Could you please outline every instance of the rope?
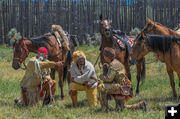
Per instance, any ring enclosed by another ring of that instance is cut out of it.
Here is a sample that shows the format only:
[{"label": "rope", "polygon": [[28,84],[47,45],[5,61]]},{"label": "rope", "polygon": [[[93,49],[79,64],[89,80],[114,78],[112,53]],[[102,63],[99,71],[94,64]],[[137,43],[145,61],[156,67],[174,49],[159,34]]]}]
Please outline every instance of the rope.
[{"label": "rope", "polygon": [[52,87],[50,83],[50,81],[48,81],[50,92],[50,102],[53,102],[54,100],[53,96],[52,95],[52,88],[51,90]]},{"label": "rope", "polygon": [[19,67],[23,70],[26,70],[27,68],[26,64],[24,63],[26,62],[23,62],[24,68],[21,67],[22,65]]},{"label": "rope", "polygon": [[100,56],[100,52],[99,54],[94,65],[94,68],[96,66]]}]

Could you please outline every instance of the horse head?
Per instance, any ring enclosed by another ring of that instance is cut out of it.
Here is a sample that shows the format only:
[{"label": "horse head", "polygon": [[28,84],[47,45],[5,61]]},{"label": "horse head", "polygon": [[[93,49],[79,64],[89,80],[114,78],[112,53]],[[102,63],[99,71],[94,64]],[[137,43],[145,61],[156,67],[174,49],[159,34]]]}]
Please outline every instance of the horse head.
[{"label": "horse head", "polygon": [[135,42],[135,43],[132,48],[130,52],[129,61],[130,65],[131,63],[132,65],[137,63],[137,60],[139,60],[143,58],[150,50],[147,44],[147,40],[146,35],[142,32],[136,37]]},{"label": "horse head", "polygon": [[142,32],[144,32],[144,34],[157,34],[170,35],[169,33],[169,29],[158,22],[155,22],[148,18],[146,18],[147,23],[143,29]]},{"label": "horse head", "polygon": [[24,39],[23,37],[19,40],[15,39],[17,38],[15,37],[14,36],[15,42],[13,46],[13,58],[12,67],[17,70],[18,69],[20,68],[22,63],[24,63],[25,59],[28,57],[29,53],[29,52]]},{"label": "horse head", "polygon": [[100,22],[99,20],[100,32],[102,36],[103,34],[106,38],[110,38],[112,33],[112,29],[110,23],[110,21],[107,16],[104,20],[103,17],[104,16],[100,15]]}]

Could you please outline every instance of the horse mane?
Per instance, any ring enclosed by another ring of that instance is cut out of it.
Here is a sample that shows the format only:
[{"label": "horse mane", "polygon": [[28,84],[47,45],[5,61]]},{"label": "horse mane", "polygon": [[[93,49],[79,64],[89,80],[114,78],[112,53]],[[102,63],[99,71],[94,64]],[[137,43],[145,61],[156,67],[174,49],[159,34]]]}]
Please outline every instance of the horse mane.
[{"label": "horse mane", "polygon": [[147,42],[148,46],[150,46],[153,50],[163,52],[163,54],[164,54],[170,50],[171,50],[172,47],[172,43],[177,43],[180,47],[180,37],[171,36],[167,35],[147,35]]},{"label": "horse mane", "polygon": [[33,37],[29,39],[24,39],[26,40],[30,40],[35,48],[36,51],[39,47],[44,47],[48,48],[47,45],[47,44],[51,45],[49,38],[48,37],[52,34],[44,34],[46,35],[42,35],[37,37]]}]

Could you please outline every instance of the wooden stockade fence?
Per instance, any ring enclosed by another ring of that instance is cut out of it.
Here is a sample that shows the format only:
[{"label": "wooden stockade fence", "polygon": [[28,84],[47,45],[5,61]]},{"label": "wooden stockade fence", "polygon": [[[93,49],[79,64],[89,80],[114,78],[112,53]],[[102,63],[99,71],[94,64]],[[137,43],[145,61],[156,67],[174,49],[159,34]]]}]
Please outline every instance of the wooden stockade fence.
[{"label": "wooden stockade fence", "polygon": [[0,0],[0,44],[5,44],[3,43],[9,44],[11,40],[7,38],[8,31],[12,28],[16,28],[18,32],[19,32],[26,37],[38,36],[43,34],[49,32],[52,24],[58,24],[62,26],[66,31],[70,32],[70,34],[78,35],[79,41],[85,40],[86,34],[91,34],[99,32],[99,26],[98,24],[99,16],[101,13],[105,16],[108,16],[112,23],[113,28],[117,29],[121,29],[122,31],[129,32],[131,29],[137,27],[142,29],[145,24],[145,18],[149,17],[153,20],[157,21],[170,28],[174,28],[180,21],[180,0]]}]

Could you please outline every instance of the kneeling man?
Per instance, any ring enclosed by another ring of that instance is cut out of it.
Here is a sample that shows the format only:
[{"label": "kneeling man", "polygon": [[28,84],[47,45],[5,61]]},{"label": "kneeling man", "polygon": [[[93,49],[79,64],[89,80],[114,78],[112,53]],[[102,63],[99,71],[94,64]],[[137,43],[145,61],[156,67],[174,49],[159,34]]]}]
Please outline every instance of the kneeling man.
[{"label": "kneeling man", "polygon": [[89,106],[96,106],[97,104],[97,87],[98,83],[96,74],[93,66],[90,62],[86,60],[86,58],[85,54],[81,51],[78,50],[73,53],[73,63],[71,65],[70,71],[71,75],[70,92],[69,91],[73,104],[74,107],[77,106],[77,91],[86,91],[86,94],[88,101]]},{"label": "kneeling man", "polygon": [[43,97],[43,90],[46,93],[44,98],[43,105],[49,104],[52,101],[54,101],[54,96],[56,88],[56,81],[51,79],[50,74],[51,71],[50,68],[60,68],[63,66],[63,62],[55,62],[47,60],[48,56],[48,50],[44,47],[40,47],[38,50],[38,56],[31,58],[27,66],[27,68],[24,76],[20,83],[22,99],[17,99],[13,100],[19,105],[32,106],[38,103],[40,97]]}]

